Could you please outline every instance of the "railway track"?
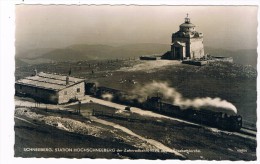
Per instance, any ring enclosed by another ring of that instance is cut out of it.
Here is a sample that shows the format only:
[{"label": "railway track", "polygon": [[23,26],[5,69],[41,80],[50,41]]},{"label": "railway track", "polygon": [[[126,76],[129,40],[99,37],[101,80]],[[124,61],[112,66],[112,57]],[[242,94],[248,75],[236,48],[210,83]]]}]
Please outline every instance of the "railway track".
[{"label": "railway track", "polygon": [[[242,127],[239,131],[235,132],[228,131],[219,129],[221,132],[226,133],[231,133],[238,136],[245,138],[250,138],[248,139],[256,140],[257,131],[256,130],[245,127]],[[99,103],[104,105],[104,102],[107,102],[106,106],[109,106],[114,107],[113,104],[117,104],[117,106],[120,106],[123,110],[125,106],[125,105],[114,103],[116,102],[109,102],[98,98],[92,97],[90,98],[94,99],[93,101],[97,102],[97,100],[101,101],[97,103]],[[168,117],[172,117],[171,118],[184,121],[186,123],[195,124],[199,126],[201,126],[207,128],[214,128],[212,127],[207,125],[201,124],[186,120],[179,118],[177,118],[169,116],[159,113],[156,113],[155,111],[155,115],[156,114],[162,115],[168,118]],[[153,111],[149,111],[149,112],[154,113]],[[135,112],[133,113],[137,113],[139,112]],[[131,108],[133,109],[136,107]],[[140,109],[140,110],[144,111],[141,109]],[[132,112],[134,111],[132,110],[131,110]],[[138,109],[140,108],[135,108]]]},{"label": "railway track", "polygon": [[258,132],[247,128],[242,127],[244,128],[241,128],[239,132],[243,134],[251,136],[256,137],[257,133]]}]

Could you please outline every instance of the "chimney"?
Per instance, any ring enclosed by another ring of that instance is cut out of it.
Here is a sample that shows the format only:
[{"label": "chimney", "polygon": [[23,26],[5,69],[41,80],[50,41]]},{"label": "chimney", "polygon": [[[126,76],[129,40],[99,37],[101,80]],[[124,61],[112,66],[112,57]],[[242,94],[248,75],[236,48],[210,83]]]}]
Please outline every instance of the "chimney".
[{"label": "chimney", "polygon": [[66,85],[70,84],[69,83],[69,76],[66,76]]},{"label": "chimney", "polygon": [[37,76],[38,72],[37,74],[37,69],[35,69],[34,72],[34,76]]}]

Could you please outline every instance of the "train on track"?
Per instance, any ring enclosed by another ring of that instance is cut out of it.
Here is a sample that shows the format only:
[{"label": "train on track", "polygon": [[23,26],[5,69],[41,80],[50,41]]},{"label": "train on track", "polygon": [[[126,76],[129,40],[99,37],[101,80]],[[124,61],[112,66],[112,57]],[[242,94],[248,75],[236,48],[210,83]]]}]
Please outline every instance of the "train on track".
[{"label": "train on track", "polygon": [[106,87],[98,87],[93,83],[87,83],[85,89],[86,87],[86,94],[92,95],[98,98],[106,99],[107,97],[111,101],[128,106],[138,107],[139,108],[152,111],[158,113],[165,115],[183,119],[201,124],[207,125],[221,129],[225,130],[234,131],[239,131],[242,127],[242,117],[239,115],[230,115],[221,111],[215,111],[208,109],[211,107],[196,109],[191,107],[186,109],[182,109],[181,107],[162,101],[162,98],[159,96],[149,97],[143,102],[138,101],[137,95],[133,96],[131,94],[118,90]]}]

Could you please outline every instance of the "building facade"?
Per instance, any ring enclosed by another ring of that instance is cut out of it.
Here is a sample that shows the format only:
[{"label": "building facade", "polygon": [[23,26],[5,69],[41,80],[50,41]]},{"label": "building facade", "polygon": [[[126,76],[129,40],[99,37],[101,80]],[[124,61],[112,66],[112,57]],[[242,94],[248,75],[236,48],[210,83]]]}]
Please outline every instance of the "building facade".
[{"label": "building facade", "polygon": [[58,104],[66,103],[70,101],[76,100],[82,98],[85,94],[85,80],[83,79],[72,77],[62,75],[46,73],[43,72],[37,73],[33,76],[30,76],[23,79],[21,79],[15,82],[15,90],[17,95],[24,95],[32,98],[36,101],[47,103]]},{"label": "building facade", "polygon": [[178,32],[172,34],[172,40],[171,51],[168,52],[161,57],[164,59],[178,60],[189,59],[193,59],[200,58],[204,56],[203,36],[203,34],[201,33],[196,31],[195,26],[195,25],[191,23],[190,19],[187,13],[187,17],[185,18],[185,22],[179,26],[179,31],[176,31]]}]

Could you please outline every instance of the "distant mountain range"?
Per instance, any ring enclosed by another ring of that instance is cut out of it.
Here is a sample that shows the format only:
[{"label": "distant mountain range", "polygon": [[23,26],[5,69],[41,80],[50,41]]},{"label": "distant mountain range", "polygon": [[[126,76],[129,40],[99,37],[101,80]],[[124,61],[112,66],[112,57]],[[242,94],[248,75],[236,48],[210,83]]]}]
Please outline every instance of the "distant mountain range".
[{"label": "distant mountain range", "polygon": [[[131,44],[118,46],[102,45],[92,45],[82,44],[72,45],[64,48],[56,49],[37,49],[18,51],[17,52],[16,58],[24,62],[31,64],[36,64],[41,62],[56,61],[67,61],[90,60],[114,59],[138,57],[144,55],[152,55],[156,54],[159,55],[164,53],[170,50],[170,45],[166,44],[146,43],[141,44]],[[233,57],[235,62],[245,65],[251,65],[256,68],[257,60],[257,51],[252,49],[246,50],[240,50],[234,51],[223,49],[218,49],[209,47],[205,47],[205,52],[213,56],[226,56]]]},{"label": "distant mountain range", "polygon": [[209,47],[205,47],[205,52],[208,53],[213,56],[218,56],[233,57],[235,63],[238,63],[244,65],[250,65],[254,67],[255,69],[257,66],[257,49],[247,49],[237,50],[233,51],[224,49],[218,49]]},{"label": "distant mountain range", "polygon": [[[34,57],[30,55],[31,54],[32,50],[30,52],[29,55],[25,54],[16,56],[26,58],[32,59],[35,58],[46,58],[52,60],[58,61],[71,60],[83,60],[104,59],[126,58],[133,57],[137,57],[143,55],[157,54],[161,54],[168,50],[170,46],[166,44],[152,44],[146,43],[148,44],[132,44],[120,46],[100,45],[90,45],[80,44],[74,45],[60,49],[53,49],[46,52],[46,49],[39,49]],[[42,51],[43,52],[40,56],[38,53]]]}]

